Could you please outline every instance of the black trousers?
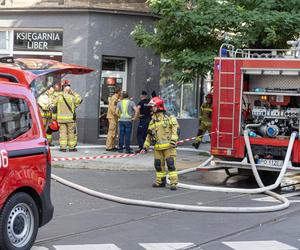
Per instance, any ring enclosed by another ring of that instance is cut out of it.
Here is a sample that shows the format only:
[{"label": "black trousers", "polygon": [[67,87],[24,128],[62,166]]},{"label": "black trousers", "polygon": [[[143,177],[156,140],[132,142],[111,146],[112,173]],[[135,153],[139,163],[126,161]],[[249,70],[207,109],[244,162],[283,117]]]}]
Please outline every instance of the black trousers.
[{"label": "black trousers", "polygon": [[147,135],[147,131],[149,123],[150,123],[150,119],[140,119],[139,124],[137,131],[137,137],[139,148],[142,149]]}]

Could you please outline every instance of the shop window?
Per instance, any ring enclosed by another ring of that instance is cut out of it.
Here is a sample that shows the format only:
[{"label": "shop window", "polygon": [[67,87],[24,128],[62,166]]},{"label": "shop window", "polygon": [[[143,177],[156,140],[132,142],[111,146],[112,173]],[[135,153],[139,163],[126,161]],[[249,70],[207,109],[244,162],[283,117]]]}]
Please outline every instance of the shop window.
[{"label": "shop window", "polygon": [[197,105],[198,101],[198,85],[196,81],[191,82],[182,84],[175,80],[174,76],[174,71],[170,65],[166,62],[162,61],[161,66],[161,75],[160,84],[161,96],[164,100],[168,112],[179,118],[193,118],[198,116],[198,109]]},{"label": "shop window", "polygon": [[9,141],[14,139],[20,136],[30,130],[32,126],[32,121],[30,112],[27,103],[22,99],[8,97],[4,96],[0,96],[0,120],[1,124],[0,131],[0,141]]},{"label": "shop window", "polygon": [[3,54],[9,54],[9,50],[10,38],[10,32],[8,31],[0,31],[0,52]]},{"label": "shop window", "polygon": [[103,57],[102,62],[102,70],[101,77],[99,111],[99,137],[106,137],[108,130],[108,121],[107,117],[108,107],[109,101],[111,97],[115,92],[116,89],[126,90],[127,86],[127,58],[107,57]]}]

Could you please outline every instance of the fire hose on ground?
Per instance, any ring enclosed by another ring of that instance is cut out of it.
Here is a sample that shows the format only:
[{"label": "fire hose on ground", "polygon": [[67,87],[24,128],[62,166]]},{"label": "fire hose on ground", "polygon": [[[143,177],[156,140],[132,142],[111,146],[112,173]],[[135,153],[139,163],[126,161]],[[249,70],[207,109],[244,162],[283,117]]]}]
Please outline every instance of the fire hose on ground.
[{"label": "fire hose on ground", "polygon": [[[249,189],[220,187],[198,186],[179,183],[178,187],[194,190],[209,191],[217,192],[255,194],[264,193],[282,202],[282,204],[260,207],[215,207],[207,206],[189,205],[168,203],[134,199],[124,198],[100,192],[90,189],[69,181],[53,174],[51,176],[54,180],[79,191],[90,195],[99,198],[123,204],[168,209],[175,210],[199,212],[218,212],[241,213],[269,212],[282,210],[288,208],[290,204],[289,200],[282,196],[276,193],[271,191],[280,185],[282,179],[287,169],[293,146],[297,133],[293,132],[290,138],[287,151],[282,168],[275,183],[265,187],[258,173],[253,156],[247,129],[244,132],[244,137],[252,171],[259,188]],[[179,171],[178,174],[182,174],[194,171],[198,168],[205,167],[213,158],[211,155],[207,160],[195,168]]]}]

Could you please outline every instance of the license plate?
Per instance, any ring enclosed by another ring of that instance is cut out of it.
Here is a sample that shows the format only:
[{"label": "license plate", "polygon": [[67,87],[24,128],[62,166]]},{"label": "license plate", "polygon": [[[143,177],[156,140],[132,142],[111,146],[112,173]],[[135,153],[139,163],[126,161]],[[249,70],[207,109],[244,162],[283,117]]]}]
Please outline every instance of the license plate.
[{"label": "license plate", "polygon": [[283,160],[279,160],[267,159],[259,159],[258,163],[260,164],[267,165],[271,167],[282,167],[283,165]]}]

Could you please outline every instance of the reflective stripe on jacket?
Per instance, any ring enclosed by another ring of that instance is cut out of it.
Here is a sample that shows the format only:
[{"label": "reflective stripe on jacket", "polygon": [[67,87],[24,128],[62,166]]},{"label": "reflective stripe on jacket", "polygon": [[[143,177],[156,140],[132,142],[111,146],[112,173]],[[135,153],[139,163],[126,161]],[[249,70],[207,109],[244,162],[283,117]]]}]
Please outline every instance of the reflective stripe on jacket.
[{"label": "reflective stripe on jacket", "polygon": [[49,111],[45,111],[40,108],[40,111],[42,118],[52,118],[52,113]]}]

